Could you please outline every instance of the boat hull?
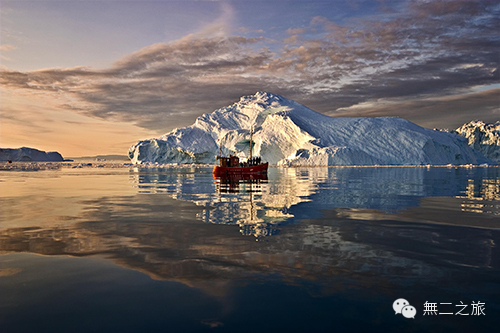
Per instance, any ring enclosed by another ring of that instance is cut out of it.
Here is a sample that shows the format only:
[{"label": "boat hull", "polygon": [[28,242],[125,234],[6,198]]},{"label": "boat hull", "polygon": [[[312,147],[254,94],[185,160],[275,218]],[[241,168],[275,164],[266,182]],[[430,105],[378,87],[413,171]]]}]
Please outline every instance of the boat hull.
[{"label": "boat hull", "polygon": [[262,174],[267,173],[268,163],[267,163],[257,165],[245,167],[230,167],[214,166],[213,171],[213,176],[220,177],[230,175],[234,175],[257,174]]}]

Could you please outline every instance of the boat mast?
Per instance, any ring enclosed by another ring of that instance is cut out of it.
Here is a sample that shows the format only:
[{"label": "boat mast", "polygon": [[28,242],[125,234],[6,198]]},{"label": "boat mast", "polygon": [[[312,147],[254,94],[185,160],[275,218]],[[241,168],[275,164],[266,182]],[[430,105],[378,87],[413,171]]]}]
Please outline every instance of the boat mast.
[{"label": "boat mast", "polygon": [[219,157],[222,158],[222,137],[219,141]]},{"label": "boat mast", "polygon": [[252,157],[253,143],[252,139],[253,141],[253,127],[252,125],[250,132],[250,152],[249,159],[253,158]]},{"label": "boat mast", "polygon": [[223,136],[218,140],[219,144],[219,156],[222,158],[223,157],[222,152],[222,147],[224,140],[225,136]]}]

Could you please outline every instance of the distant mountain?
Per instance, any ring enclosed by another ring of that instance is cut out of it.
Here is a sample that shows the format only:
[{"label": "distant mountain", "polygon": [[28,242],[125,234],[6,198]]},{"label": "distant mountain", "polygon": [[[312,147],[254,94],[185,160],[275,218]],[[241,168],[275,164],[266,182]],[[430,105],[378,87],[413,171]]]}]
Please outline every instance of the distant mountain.
[{"label": "distant mountain", "polygon": [[499,163],[500,163],[500,121],[493,123],[485,123],[485,122],[475,120],[462,126],[454,131],[467,139],[470,147],[480,152],[486,157]]},{"label": "distant mountain", "polygon": [[0,161],[26,162],[37,161],[63,161],[63,158],[60,153],[56,152],[47,152],[32,148],[24,147],[15,149],[7,148],[0,148]]},{"label": "distant mountain", "polygon": [[249,154],[249,146],[250,132],[253,127],[253,155],[259,155],[271,164],[284,165],[379,165],[471,164],[494,163],[467,146],[467,141],[457,134],[425,129],[404,119],[391,117],[379,118],[335,118],[318,113],[296,102],[274,94],[259,91],[255,95],[243,97],[237,103],[200,116],[193,125],[175,130],[158,138],[140,141],[129,149],[129,156],[134,163],[156,162],[161,163],[214,163],[214,157],[221,149],[223,154],[233,153],[245,159]]}]

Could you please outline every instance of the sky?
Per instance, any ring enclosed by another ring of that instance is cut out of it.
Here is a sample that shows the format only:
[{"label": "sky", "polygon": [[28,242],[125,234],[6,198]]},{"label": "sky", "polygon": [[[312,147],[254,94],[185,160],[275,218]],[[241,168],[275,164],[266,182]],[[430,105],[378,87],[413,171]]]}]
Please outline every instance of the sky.
[{"label": "sky", "polygon": [[329,116],[398,116],[429,128],[455,128],[471,120],[500,121],[500,1],[397,1],[235,0],[231,1],[63,0],[52,1],[40,0],[0,0],[0,148],[32,147],[48,151],[58,151],[66,157],[112,154],[125,155],[129,147],[138,140],[160,136],[175,128],[191,125],[198,116],[237,102],[241,96],[266,91],[284,96]]}]

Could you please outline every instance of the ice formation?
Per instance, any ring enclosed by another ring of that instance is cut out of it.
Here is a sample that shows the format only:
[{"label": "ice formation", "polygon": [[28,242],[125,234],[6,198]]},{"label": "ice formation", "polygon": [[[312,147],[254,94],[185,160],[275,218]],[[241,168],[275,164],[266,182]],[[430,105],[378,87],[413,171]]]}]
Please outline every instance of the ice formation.
[{"label": "ice formation", "polygon": [[174,130],[158,138],[140,141],[130,148],[129,155],[133,163],[214,163],[214,157],[221,149],[223,154],[233,153],[243,158],[248,157],[250,132],[253,128],[253,154],[261,157],[272,165],[294,166],[356,165],[415,165],[432,164],[437,165],[494,163],[469,147],[466,139],[454,133],[449,133],[423,128],[409,121],[395,117],[371,118],[339,118],[327,116],[314,111],[294,101],[266,92],[259,92],[254,95],[242,97],[239,102],[198,117],[193,125]]},{"label": "ice formation", "polygon": [[456,132],[467,139],[469,146],[483,154],[486,157],[497,162],[500,162],[500,121],[493,123],[486,123],[478,120],[465,124],[457,129]]}]

